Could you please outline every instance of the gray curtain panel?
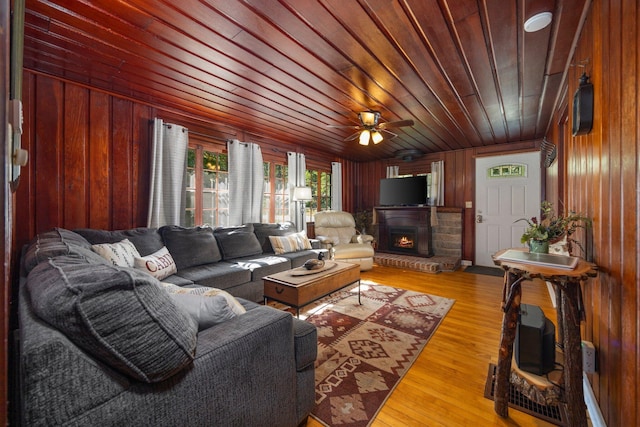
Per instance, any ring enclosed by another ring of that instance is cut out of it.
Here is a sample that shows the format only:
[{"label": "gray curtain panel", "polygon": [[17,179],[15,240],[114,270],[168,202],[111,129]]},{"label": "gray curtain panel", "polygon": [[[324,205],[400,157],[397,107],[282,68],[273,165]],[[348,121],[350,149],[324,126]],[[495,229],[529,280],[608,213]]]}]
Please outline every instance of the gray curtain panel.
[{"label": "gray curtain panel", "polygon": [[342,211],[342,164],[338,162],[332,162],[331,187],[331,209],[337,211]]},{"label": "gray curtain panel", "polygon": [[227,143],[229,166],[229,225],[240,225],[255,222],[261,222],[262,202],[264,191],[264,182],[263,159],[260,147],[256,144],[232,140]]},{"label": "gray curtain panel", "polygon": [[306,165],[305,154],[293,152],[287,152],[288,164],[288,183],[290,204],[289,205],[291,221],[296,224],[298,230],[305,230],[306,228],[300,210],[299,202],[294,202],[293,197],[294,187],[302,187],[306,186],[305,179]]},{"label": "gray curtain panel", "polygon": [[186,189],[186,167],[188,147],[188,129],[178,125],[164,123],[162,119],[155,118],[153,127],[152,157],[148,227],[156,228],[165,225],[184,225]]}]

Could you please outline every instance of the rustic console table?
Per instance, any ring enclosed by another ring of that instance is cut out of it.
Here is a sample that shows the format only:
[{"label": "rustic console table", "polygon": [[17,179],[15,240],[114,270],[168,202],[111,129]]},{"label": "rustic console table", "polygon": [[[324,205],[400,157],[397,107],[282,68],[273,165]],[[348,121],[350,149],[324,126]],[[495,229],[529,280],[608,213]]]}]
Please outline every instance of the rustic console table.
[{"label": "rustic console table", "polygon": [[584,316],[581,293],[580,283],[590,277],[596,277],[598,267],[581,259],[573,269],[568,269],[502,260],[498,258],[507,251],[503,250],[493,255],[494,263],[505,270],[502,307],[504,311],[495,383],[494,406],[496,413],[503,417],[508,417],[509,381],[514,343],[522,293],[521,286],[522,281],[539,278],[553,284],[556,292],[557,304],[557,324],[559,340],[563,347],[565,364],[563,375],[562,374],[568,415],[567,425],[579,427],[587,426],[586,411],[582,382],[582,359],[580,329],[580,324]]}]

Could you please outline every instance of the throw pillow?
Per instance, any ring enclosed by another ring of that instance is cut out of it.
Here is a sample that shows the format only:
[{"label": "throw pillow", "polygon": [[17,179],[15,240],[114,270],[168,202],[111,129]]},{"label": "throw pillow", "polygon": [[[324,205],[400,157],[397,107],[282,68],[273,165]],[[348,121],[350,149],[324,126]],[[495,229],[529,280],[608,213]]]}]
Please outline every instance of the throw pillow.
[{"label": "throw pillow", "polygon": [[189,288],[185,288],[169,283],[161,282],[164,287],[176,303],[181,307],[197,322],[199,331],[233,318],[246,312],[246,310],[239,301],[227,292],[219,289],[206,287]]},{"label": "throw pillow", "polygon": [[282,223],[253,223],[255,233],[262,247],[262,253],[275,253],[270,242],[269,236],[283,236],[295,233],[297,230],[295,226],[292,222],[286,222]]},{"label": "throw pillow", "polygon": [[304,231],[292,234],[285,236],[269,236],[270,241],[275,253],[280,254],[299,251],[302,250],[308,250],[312,249],[311,245]]},{"label": "throw pillow", "polygon": [[146,256],[159,250],[164,246],[161,236],[157,228],[138,227],[138,228],[110,231],[112,230],[90,229],[75,229],[74,231],[83,237],[92,244],[115,243],[127,239],[133,243],[141,256]]},{"label": "throw pillow", "polygon": [[191,267],[218,262],[222,259],[213,231],[210,227],[191,227],[169,226],[164,226],[160,228],[160,232],[167,248],[171,254],[175,261],[178,271]]},{"label": "throw pillow", "polygon": [[156,252],[145,257],[139,257],[135,258],[135,267],[144,271],[145,271],[157,279],[161,280],[177,272],[175,261],[165,246],[163,248]]},{"label": "throw pillow", "polygon": [[92,263],[108,263],[105,259],[91,250],[91,245],[85,238],[80,235],[68,230],[60,228],[55,228],[51,230],[37,235],[30,243],[26,249],[22,260],[26,273],[30,272],[38,263],[48,260],[53,257],[67,255],[85,259]]},{"label": "throw pillow", "polygon": [[140,256],[139,252],[133,244],[127,238],[117,243],[108,243],[92,245],[91,249],[112,263],[113,265],[123,267],[134,267],[135,263],[135,258]]},{"label": "throw pillow", "polygon": [[192,363],[196,349],[197,339],[197,324],[169,296],[159,285],[158,281],[142,271],[132,268],[122,268],[104,264],[93,264],[75,257],[63,256],[39,263],[29,274],[26,288],[36,315],[63,333],[80,348],[114,369],[135,379],[151,383],[165,380]]}]

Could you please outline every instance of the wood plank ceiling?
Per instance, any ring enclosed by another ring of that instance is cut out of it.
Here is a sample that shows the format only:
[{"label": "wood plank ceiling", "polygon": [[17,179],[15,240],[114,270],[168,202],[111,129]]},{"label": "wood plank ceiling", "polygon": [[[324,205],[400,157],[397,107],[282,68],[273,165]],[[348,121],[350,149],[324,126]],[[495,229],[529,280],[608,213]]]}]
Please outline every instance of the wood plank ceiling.
[{"label": "wood plank ceiling", "polygon": [[[231,126],[245,131],[247,140],[273,139],[304,147],[313,147],[357,162],[394,157],[400,150],[417,150],[428,153],[542,138],[546,133],[566,70],[569,54],[586,0],[180,0],[26,0],[24,67],[211,120],[214,126]],[[392,129],[399,136],[363,147],[356,140],[344,141],[355,130],[337,126],[358,125],[358,111],[379,110],[382,122],[412,119],[415,126]],[[526,33],[523,28],[526,19],[540,11],[553,12],[552,24],[538,32]]]}]

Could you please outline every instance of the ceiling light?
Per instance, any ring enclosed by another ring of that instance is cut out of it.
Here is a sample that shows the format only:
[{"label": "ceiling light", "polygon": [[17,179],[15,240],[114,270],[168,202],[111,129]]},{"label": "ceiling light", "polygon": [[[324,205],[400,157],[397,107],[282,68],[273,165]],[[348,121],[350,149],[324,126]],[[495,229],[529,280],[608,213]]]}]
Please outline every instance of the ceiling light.
[{"label": "ceiling light", "polygon": [[552,20],[552,16],[553,16],[551,12],[542,12],[532,16],[525,22],[524,27],[525,32],[535,32],[540,30],[546,27],[550,24]]},{"label": "ceiling light", "polygon": [[369,144],[370,135],[370,131],[368,130],[363,130],[360,135],[359,140],[359,144],[361,145],[365,145],[365,146]]},{"label": "ceiling light", "polygon": [[383,140],[383,136],[380,132],[376,131],[375,131],[371,134],[371,138],[374,144],[378,144],[379,143]]},{"label": "ceiling light", "polygon": [[375,111],[368,111],[364,112],[360,112],[359,115],[360,121],[366,126],[372,126],[376,125],[380,115],[380,113]]}]

